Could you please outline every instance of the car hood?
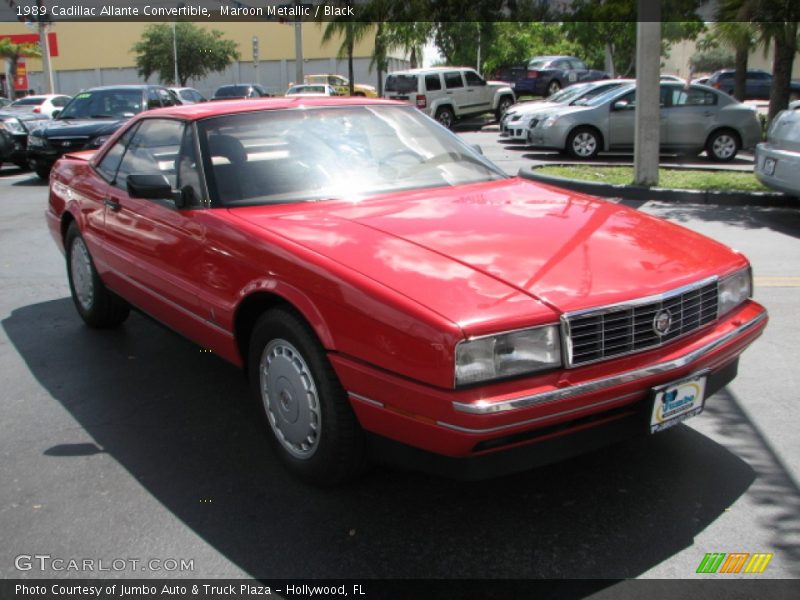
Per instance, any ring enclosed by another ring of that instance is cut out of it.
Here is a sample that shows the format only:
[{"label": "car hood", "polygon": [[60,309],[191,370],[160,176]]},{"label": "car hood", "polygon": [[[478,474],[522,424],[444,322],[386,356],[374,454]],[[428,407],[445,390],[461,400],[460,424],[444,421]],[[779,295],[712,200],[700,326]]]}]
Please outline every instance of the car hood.
[{"label": "car hood", "polygon": [[[722,245],[689,230],[617,204],[516,178],[508,180],[453,188],[397,193],[358,203],[326,202],[275,214],[274,207],[233,208],[228,212],[252,225],[272,231],[340,263],[423,304],[459,324],[470,335],[485,333],[491,323],[520,326],[555,318],[558,313],[600,306],[661,293],[745,265],[745,259]],[[512,324],[508,319],[523,319]]]},{"label": "car hood", "polygon": [[57,136],[87,136],[91,137],[99,135],[106,135],[114,132],[129,119],[55,119],[57,120],[48,121],[38,128],[38,133],[46,137]]},{"label": "car hood", "polygon": [[558,103],[542,101],[538,102],[535,101],[531,102],[527,102],[523,104],[514,106],[512,114],[518,114],[526,116],[540,112],[551,110],[563,106],[562,104]]},{"label": "car hood", "polygon": [[793,110],[786,110],[779,113],[775,119],[768,132],[768,142],[784,150],[788,150],[796,152],[800,152],[800,112]]}]

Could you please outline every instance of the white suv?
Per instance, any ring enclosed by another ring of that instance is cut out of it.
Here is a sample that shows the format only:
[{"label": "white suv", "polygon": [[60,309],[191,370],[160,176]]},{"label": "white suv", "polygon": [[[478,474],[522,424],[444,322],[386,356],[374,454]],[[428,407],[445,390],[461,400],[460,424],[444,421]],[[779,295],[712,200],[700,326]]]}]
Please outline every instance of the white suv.
[{"label": "white suv", "polygon": [[506,83],[486,81],[474,69],[459,67],[437,67],[433,68],[404,70],[388,74],[384,86],[384,98],[409,101],[449,129],[459,118],[493,112],[498,120],[515,101],[514,91]]}]

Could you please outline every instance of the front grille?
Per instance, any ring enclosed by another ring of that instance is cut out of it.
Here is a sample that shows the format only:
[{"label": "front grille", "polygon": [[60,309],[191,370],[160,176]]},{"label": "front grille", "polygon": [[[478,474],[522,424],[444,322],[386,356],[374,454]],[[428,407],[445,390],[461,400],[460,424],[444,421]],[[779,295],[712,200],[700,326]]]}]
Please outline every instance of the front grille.
[{"label": "front grille", "polygon": [[[714,278],[670,292],[659,297],[564,315],[564,321],[568,366],[576,366],[657,347],[695,331],[717,319],[718,299],[717,279]],[[656,329],[656,316],[660,316],[661,334]],[[663,327],[669,321],[669,327]]]},{"label": "front grille", "polygon": [[65,138],[50,138],[49,142],[52,147],[56,149],[75,151],[78,150],[83,149],[88,142],[88,137],[72,137],[68,138],[64,137]]}]

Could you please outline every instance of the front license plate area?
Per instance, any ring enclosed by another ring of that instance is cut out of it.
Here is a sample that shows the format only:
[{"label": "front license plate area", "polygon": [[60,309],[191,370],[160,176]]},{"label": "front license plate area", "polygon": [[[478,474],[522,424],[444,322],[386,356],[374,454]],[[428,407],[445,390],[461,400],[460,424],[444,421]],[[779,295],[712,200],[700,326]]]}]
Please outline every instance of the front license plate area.
[{"label": "front license plate area", "polygon": [[653,388],[652,392],[653,400],[650,424],[650,432],[654,433],[665,430],[678,424],[685,420],[702,412],[704,405],[706,380],[706,376],[693,376],[693,377]]},{"label": "front license plate area", "polygon": [[776,160],[771,158],[766,158],[764,164],[764,172],[771,177],[774,173],[776,164]]}]

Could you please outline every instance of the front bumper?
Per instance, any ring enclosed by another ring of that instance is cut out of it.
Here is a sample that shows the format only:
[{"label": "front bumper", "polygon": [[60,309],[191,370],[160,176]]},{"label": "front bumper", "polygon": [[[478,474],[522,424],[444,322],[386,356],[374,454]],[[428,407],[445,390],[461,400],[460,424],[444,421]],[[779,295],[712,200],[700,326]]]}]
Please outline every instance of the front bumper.
[{"label": "front bumper", "polygon": [[[761,143],[756,146],[754,171],[756,176],[764,185],[794,196],[800,196],[800,152],[794,152],[779,149],[767,143]],[[772,172],[769,174],[766,166],[768,161],[772,161]]]},{"label": "front bumper", "polygon": [[11,134],[5,131],[0,131],[0,162],[11,162],[17,164],[24,164],[26,160],[27,133],[19,134]]},{"label": "front bumper", "polygon": [[516,141],[525,141],[527,138],[528,129],[525,125],[527,120],[523,118],[523,119],[515,121],[505,120],[501,122],[500,133],[501,137]]},{"label": "front bumper", "polygon": [[[578,368],[467,389],[445,390],[409,381],[340,355],[331,354],[330,358],[364,429],[376,435],[426,452],[458,459],[472,459],[575,434],[639,414],[653,387],[680,379],[700,371],[709,371],[709,393],[727,382],[725,374],[744,349],[762,333],[767,321],[766,311],[755,302],[749,301],[721,320],[692,335],[657,349]],[[538,463],[531,457],[529,467]]]}]

